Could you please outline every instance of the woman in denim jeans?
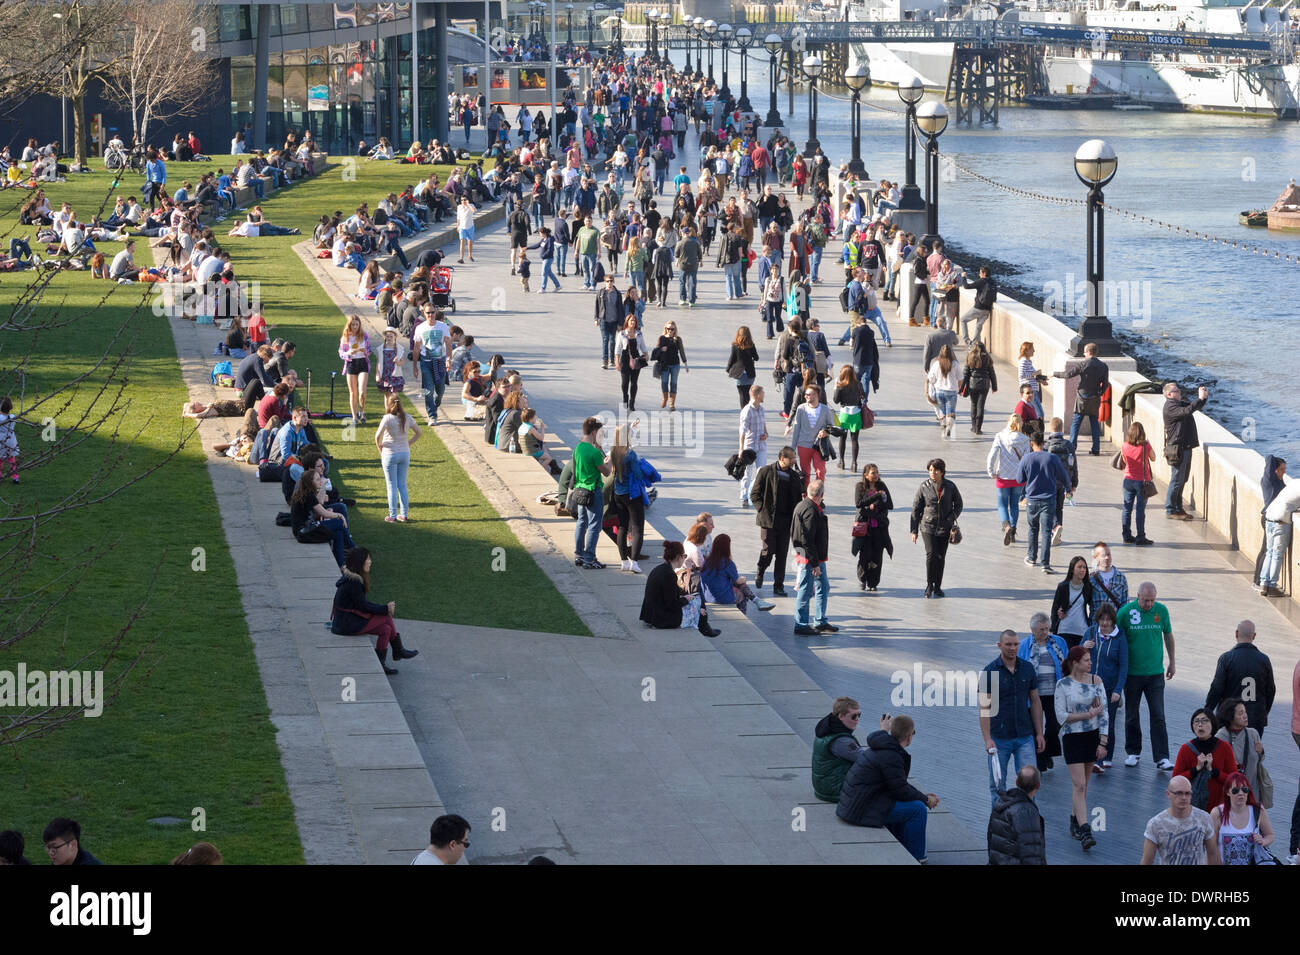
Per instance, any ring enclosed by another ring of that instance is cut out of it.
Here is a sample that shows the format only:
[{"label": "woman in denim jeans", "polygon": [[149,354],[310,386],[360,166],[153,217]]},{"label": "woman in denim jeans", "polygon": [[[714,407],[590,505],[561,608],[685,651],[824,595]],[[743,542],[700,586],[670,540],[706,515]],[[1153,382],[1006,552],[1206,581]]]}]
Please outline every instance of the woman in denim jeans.
[{"label": "woman in denim jeans", "polygon": [[651,359],[659,363],[662,395],[661,408],[666,406],[671,410],[675,410],[675,405],[679,372],[683,367],[689,374],[689,368],[684,349],[684,342],[677,334],[677,326],[671,320],[665,326],[651,355]]},{"label": "woman in denim jeans", "polygon": [[[1142,492],[1143,483],[1152,478],[1151,463],[1155,458],[1154,448],[1147,440],[1143,426],[1135,421],[1128,430],[1121,452],[1124,463],[1122,525],[1123,542],[1146,546],[1153,542],[1145,536],[1145,521],[1146,499]],[[1137,537],[1131,533],[1131,518],[1136,509]]]},{"label": "woman in denim jeans", "polygon": [[1019,415],[1011,414],[1008,419],[1006,427],[995,435],[986,463],[986,471],[995,482],[997,493],[997,505],[1002,524],[1004,545],[1009,546],[1015,539],[1021,501],[1024,496],[1024,487],[1017,480],[1020,461],[1031,449],[1028,437],[1021,432],[1022,421]]}]

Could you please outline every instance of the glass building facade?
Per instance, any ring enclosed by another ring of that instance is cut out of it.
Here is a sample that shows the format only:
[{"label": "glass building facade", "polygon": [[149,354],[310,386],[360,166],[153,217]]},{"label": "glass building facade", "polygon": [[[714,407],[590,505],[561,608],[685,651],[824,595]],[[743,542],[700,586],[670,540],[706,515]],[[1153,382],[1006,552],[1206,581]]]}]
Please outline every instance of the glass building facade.
[{"label": "glass building facade", "polygon": [[[362,139],[371,145],[384,135],[397,144],[412,141],[411,46],[410,3],[364,4],[324,3],[273,6],[271,11],[271,36],[267,81],[267,143],[283,142],[287,132],[308,129],[330,153],[354,152]],[[256,78],[252,45],[256,42],[257,7],[249,5],[220,5],[214,11],[220,49],[232,51],[224,63],[229,72],[231,130],[254,123]],[[423,132],[430,128],[429,113],[436,107],[432,29],[420,30],[420,100]]]}]

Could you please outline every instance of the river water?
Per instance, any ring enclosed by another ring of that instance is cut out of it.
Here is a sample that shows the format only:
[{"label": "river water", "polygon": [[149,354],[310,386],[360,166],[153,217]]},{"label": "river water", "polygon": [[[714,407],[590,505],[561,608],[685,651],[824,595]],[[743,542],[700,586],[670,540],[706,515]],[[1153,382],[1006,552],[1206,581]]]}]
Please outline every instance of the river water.
[{"label": "river water", "polygon": [[[1300,347],[1300,265],[1237,250],[1109,213],[1105,221],[1105,275],[1114,306],[1108,311],[1117,333],[1149,374],[1212,389],[1206,412],[1264,453],[1276,453],[1300,462],[1300,416],[1292,386]],[[1151,111],[1063,111],[1003,107],[998,128],[949,128],[940,139],[940,151],[973,172],[1012,187],[1053,196],[1084,198],[1086,191],[1073,172],[1072,156],[1083,140],[1104,138],[1120,158],[1116,177],[1104,192],[1108,204],[1198,232],[1300,255],[1300,236],[1238,225],[1241,210],[1269,207],[1292,177],[1300,178],[1300,122]],[[939,232],[960,252],[995,261],[1006,293],[1041,306],[1082,296],[1086,252],[1084,209],[1012,195],[951,167],[940,187]],[[903,108],[893,90],[874,90],[864,96],[862,156],[873,178],[903,179],[903,116],[869,107]],[[818,139],[835,166],[851,155],[849,106],[841,90],[819,98]],[[793,115],[783,88],[777,106],[800,144],[806,138],[808,93],[796,89]],[[766,63],[750,70],[749,94],[754,108],[764,116],[768,103]],[[733,55],[729,77],[733,94],[739,95],[738,68]]]}]

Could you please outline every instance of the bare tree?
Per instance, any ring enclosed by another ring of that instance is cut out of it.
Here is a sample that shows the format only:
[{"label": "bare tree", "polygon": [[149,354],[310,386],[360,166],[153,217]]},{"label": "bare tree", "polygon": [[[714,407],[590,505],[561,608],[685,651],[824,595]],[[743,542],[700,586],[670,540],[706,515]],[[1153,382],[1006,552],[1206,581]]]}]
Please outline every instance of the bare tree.
[{"label": "bare tree", "polygon": [[133,131],[139,143],[145,143],[150,121],[162,122],[177,116],[193,115],[216,81],[216,72],[206,51],[207,39],[203,10],[192,0],[158,0],[135,5],[128,9],[118,42],[119,49],[104,80],[111,99],[131,110]]},{"label": "bare tree", "polygon": [[[21,470],[24,477],[39,483],[41,469],[93,441],[95,458],[67,489],[51,496],[10,496],[0,488],[0,649],[11,649],[35,635],[49,635],[68,603],[78,600],[78,589],[88,569],[106,558],[112,562],[118,541],[94,534],[76,553],[52,545],[53,535],[72,521],[82,520],[128,488],[155,475],[179,454],[196,431],[182,424],[174,447],[143,469],[130,463],[130,452],[152,420],[130,422],[128,381],[135,355],[131,343],[137,334],[155,334],[149,286],[113,285],[89,310],[127,300],[120,322],[93,363],[42,393],[30,394],[26,379],[31,368],[48,367],[49,356],[41,347],[42,337],[83,320],[87,311],[56,301],[61,270],[51,261],[35,271],[5,274],[1,288],[4,302],[0,307],[0,393],[13,396],[24,453]],[[147,608],[161,559],[143,595],[114,620],[110,608],[104,608],[101,632],[92,637],[64,632],[63,645],[35,665],[51,669],[87,669],[105,671],[105,704],[113,702],[157,638],[147,639],[143,647],[126,651],[123,644]],[[3,711],[0,721],[0,748],[42,736],[83,715],[83,709],[48,702]],[[0,220],[16,218],[15,206],[0,210]]]},{"label": "bare tree", "polygon": [[[74,0],[58,3],[28,0],[15,5],[20,16],[17,23],[12,22],[14,11],[3,13],[12,21],[6,24],[0,16],[0,90],[17,88],[16,98],[21,99],[36,94],[65,97],[72,103],[74,120],[72,151],[78,164],[87,162],[88,132],[85,110],[85,97],[93,82],[104,79],[113,63],[131,0]],[[8,35],[2,30],[5,25],[17,25],[15,34]],[[61,144],[66,151],[71,144]]]}]

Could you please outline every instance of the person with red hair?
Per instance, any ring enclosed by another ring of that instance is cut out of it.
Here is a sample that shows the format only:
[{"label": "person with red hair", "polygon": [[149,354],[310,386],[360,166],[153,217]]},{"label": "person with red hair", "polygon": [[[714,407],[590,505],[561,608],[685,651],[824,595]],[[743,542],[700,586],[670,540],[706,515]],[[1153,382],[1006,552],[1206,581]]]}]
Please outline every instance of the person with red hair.
[{"label": "person with red hair", "polygon": [[1281,864],[1266,848],[1274,841],[1275,835],[1265,809],[1257,802],[1244,772],[1236,771],[1229,774],[1223,782],[1224,800],[1211,811],[1211,818],[1223,865]]}]

